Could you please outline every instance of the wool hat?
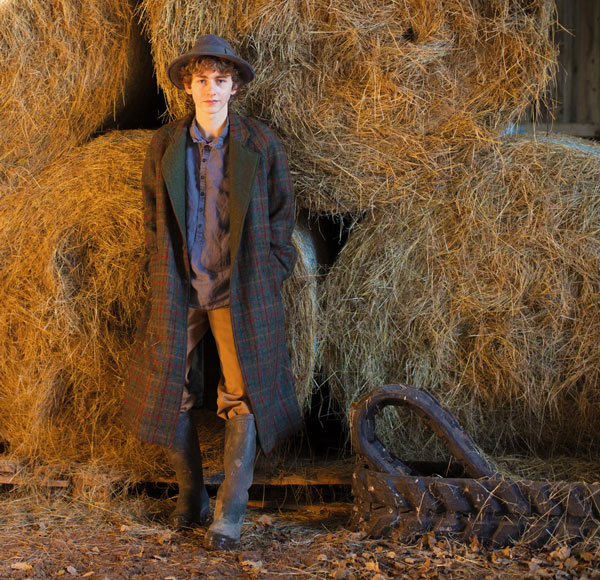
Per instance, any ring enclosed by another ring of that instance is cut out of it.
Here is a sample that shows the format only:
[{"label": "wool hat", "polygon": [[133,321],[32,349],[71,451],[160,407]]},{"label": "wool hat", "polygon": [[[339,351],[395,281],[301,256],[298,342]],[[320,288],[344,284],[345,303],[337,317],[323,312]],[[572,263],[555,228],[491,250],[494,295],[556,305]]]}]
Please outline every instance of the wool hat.
[{"label": "wool hat", "polygon": [[241,58],[236,56],[231,46],[227,41],[220,37],[212,34],[208,34],[199,36],[191,50],[172,61],[168,68],[168,76],[172,83],[179,89],[185,89],[183,82],[180,76],[180,69],[192,58],[196,57],[211,56],[234,63],[237,67],[240,73],[240,77],[244,84],[248,83],[254,78],[255,73],[251,65]]}]

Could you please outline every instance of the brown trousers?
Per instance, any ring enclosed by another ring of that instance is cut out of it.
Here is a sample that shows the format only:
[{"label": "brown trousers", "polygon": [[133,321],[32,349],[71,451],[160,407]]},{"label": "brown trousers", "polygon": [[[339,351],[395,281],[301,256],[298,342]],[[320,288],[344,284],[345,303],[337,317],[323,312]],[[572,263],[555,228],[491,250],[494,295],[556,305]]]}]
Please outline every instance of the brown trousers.
[{"label": "brown trousers", "polygon": [[206,311],[198,309],[188,309],[187,344],[187,352],[185,382],[180,410],[182,413],[192,408],[194,404],[194,397],[187,389],[189,371],[191,366],[192,352],[210,328],[215,339],[221,365],[222,379],[219,384],[217,394],[217,414],[225,420],[233,416],[251,413],[249,401],[235,347],[229,307]]}]

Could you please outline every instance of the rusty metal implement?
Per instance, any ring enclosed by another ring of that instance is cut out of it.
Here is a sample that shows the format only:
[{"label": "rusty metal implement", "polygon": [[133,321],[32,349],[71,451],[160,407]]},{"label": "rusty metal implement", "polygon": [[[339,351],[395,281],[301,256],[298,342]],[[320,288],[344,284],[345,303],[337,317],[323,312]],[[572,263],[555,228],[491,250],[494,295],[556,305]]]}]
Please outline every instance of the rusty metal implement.
[{"label": "rusty metal implement", "polygon": [[[366,531],[371,538],[388,535],[392,530],[403,540],[429,532],[465,540],[473,537],[497,547],[520,541],[538,547],[553,539],[564,541],[578,540],[598,533],[600,529],[600,485],[579,483],[531,481],[512,481],[501,476],[496,468],[479,453],[470,437],[463,431],[453,415],[446,410],[430,395],[424,391],[406,385],[387,385],[378,389],[357,403],[351,413],[351,433],[353,445],[359,457],[359,463],[353,474],[352,490],[354,498],[352,524],[354,528]],[[440,437],[462,469],[461,477],[445,477],[422,473],[413,464],[409,466],[390,453],[375,434],[375,419],[387,405],[409,407],[424,419],[429,427]]]}]

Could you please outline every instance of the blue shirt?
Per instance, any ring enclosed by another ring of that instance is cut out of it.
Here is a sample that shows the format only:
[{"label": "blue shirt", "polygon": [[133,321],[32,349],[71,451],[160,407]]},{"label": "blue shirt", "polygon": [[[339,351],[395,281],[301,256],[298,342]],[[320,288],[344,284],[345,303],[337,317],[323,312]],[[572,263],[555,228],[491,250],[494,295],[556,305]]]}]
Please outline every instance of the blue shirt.
[{"label": "blue shirt", "polygon": [[194,118],[190,128],[186,149],[186,220],[188,251],[191,273],[190,307],[208,310],[229,306],[230,261],[228,150],[229,120],[222,134],[215,138],[208,140],[203,137]]}]

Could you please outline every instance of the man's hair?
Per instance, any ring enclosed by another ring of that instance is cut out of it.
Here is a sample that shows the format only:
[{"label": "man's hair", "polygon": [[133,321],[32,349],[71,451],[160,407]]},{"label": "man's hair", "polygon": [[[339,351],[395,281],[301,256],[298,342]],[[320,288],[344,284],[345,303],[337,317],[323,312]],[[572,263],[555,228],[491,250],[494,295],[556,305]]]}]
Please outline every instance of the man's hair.
[{"label": "man's hair", "polygon": [[242,84],[239,69],[231,62],[217,57],[205,56],[191,58],[186,64],[181,67],[179,72],[181,80],[185,84],[190,85],[194,74],[199,73],[207,69],[213,70],[223,74],[230,74],[233,82],[233,87],[237,89]]}]

